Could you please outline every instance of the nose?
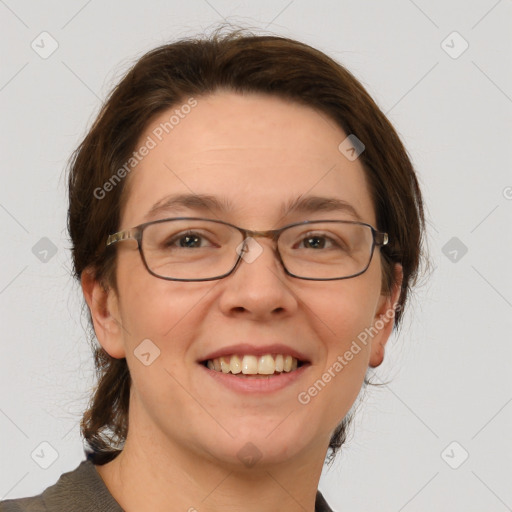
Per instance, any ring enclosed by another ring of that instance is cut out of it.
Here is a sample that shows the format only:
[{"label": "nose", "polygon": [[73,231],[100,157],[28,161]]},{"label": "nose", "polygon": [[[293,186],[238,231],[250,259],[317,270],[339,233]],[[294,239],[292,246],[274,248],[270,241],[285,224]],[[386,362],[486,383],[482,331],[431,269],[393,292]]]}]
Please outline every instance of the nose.
[{"label": "nose", "polygon": [[257,320],[275,318],[276,316],[285,317],[292,314],[297,310],[298,304],[291,281],[293,278],[287,275],[279,260],[279,256],[272,240],[260,238],[247,238],[245,242],[245,250],[242,254],[242,258],[234,272],[224,279],[224,289],[221,299],[221,308],[226,315],[243,314]]}]

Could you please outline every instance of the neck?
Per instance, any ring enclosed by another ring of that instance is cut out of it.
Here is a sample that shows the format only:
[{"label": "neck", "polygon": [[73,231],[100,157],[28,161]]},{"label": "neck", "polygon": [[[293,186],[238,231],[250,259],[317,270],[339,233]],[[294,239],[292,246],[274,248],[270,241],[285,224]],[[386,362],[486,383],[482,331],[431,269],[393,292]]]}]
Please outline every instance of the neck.
[{"label": "neck", "polygon": [[239,511],[254,512],[258,511],[276,512],[284,510],[291,512],[314,512],[316,494],[327,447],[325,443],[312,447],[285,461],[268,463],[261,459],[251,468],[239,463],[219,461],[208,454],[169,439],[153,425],[134,421],[130,410],[130,428],[123,451],[112,462],[95,467],[112,495],[126,512],[150,510],[154,512],[219,512]]}]

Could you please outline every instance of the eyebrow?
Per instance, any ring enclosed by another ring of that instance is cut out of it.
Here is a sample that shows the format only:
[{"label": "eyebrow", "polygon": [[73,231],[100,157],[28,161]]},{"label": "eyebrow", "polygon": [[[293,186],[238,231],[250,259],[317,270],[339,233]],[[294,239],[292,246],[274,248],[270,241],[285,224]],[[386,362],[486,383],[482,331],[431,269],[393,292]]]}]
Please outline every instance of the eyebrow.
[{"label": "eyebrow", "polygon": [[296,212],[301,213],[332,212],[340,212],[349,214],[362,223],[363,220],[357,211],[351,204],[346,201],[336,197],[314,196],[299,197],[283,205],[281,212],[283,216],[286,216]]},{"label": "eyebrow", "polygon": [[[185,209],[195,210],[199,212],[210,213],[229,213],[235,210],[234,205],[229,199],[206,194],[176,194],[165,197],[154,204],[144,217],[145,221],[150,220],[159,214],[164,212],[181,211]],[[337,197],[313,196],[301,196],[290,200],[281,206],[280,215],[284,217],[297,213],[338,212],[349,214],[357,220],[363,222],[362,218],[354,207],[349,203]]]}]

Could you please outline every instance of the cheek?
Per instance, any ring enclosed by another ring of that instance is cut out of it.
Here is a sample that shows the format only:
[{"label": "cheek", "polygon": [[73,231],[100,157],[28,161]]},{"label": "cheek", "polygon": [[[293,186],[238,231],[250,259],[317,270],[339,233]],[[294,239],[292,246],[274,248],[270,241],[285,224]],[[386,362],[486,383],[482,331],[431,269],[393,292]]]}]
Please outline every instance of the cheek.
[{"label": "cheek", "polygon": [[333,383],[329,385],[334,395],[334,401],[349,402],[356,397],[369,364],[370,350],[370,344],[362,342],[365,330],[371,326],[372,322],[371,308],[364,305],[369,303],[362,300],[365,296],[357,298],[352,295],[350,300],[339,301],[339,308],[335,309],[331,306],[331,329],[324,339],[327,355],[321,378],[325,382]]},{"label": "cheek", "polygon": [[[145,404],[156,422],[162,422],[157,411],[168,411],[170,407],[176,410],[197,412],[182,386],[183,363],[189,343],[193,338],[193,326],[198,320],[194,307],[198,305],[205,291],[191,289],[190,283],[183,283],[167,281],[156,278],[142,268],[143,274],[138,270],[128,268],[126,273],[120,277],[119,289],[122,300],[120,304],[127,363],[134,383],[133,390],[136,395],[134,404]],[[181,421],[187,422],[187,414]]]},{"label": "cheek", "polygon": [[316,319],[316,332],[330,350],[344,350],[346,345],[356,338],[361,331],[370,326],[373,320],[379,297],[378,287],[371,286],[371,280],[366,280],[362,274],[353,280],[344,281],[337,285],[323,290],[317,297],[314,302],[309,304],[314,313],[311,317]]},{"label": "cheek", "polygon": [[140,257],[137,253],[128,258],[125,265],[120,266],[118,276],[119,291],[121,299],[120,304],[120,312],[125,330],[132,343],[140,342],[144,338],[163,340],[167,337],[172,336],[173,331],[179,330],[182,321],[193,308],[200,298],[192,283],[183,283],[163,280],[150,275],[141,262],[135,259]]},{"label": "cheek", "polygon": [[370,343],[365,333],[372,326],[380,289],[372,284],[374,278],[366,280],[363,275],[351,281],[347,280],[330,289],[325,289],[313,304],[308,304],[313,312],[310,317],[314,319],[313,329],[321,342],[326,355],[319,360],[319,365],[315,373],[315,380],[311,382],[311,387],[306,390],[301,403],[316,402],[316,406],[324,410],[323,414],[329,416],[335,423],[346,413],[358,395],[368,367],[370,355]]}]

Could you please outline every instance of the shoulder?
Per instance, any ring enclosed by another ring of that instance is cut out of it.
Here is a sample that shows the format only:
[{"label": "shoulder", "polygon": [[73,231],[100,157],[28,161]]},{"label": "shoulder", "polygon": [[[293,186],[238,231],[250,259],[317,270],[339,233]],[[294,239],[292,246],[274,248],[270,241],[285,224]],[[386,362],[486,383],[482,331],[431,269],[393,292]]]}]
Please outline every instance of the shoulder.
[{"label": "shoulder", "polygon": [[319,490],[317,490],[317,492],[315,504],[315,512],[335,512],[328,504],[323,496]]},{"label": "shoulder", "polygon": [[87,460],[80,463],[78,467],[72,471],[63,474],[55,484],[47,488],[44,492],[37,496],[8,500],[0,502],[0,512],[105,512],[123,512],[121,508],[111,495],[91,461]]},{"label": "shoulder", "polygon": [[0,502],[0,512],[44,512],[48,511],[40,494],[39,496],[9,500],[4,501]]}]

